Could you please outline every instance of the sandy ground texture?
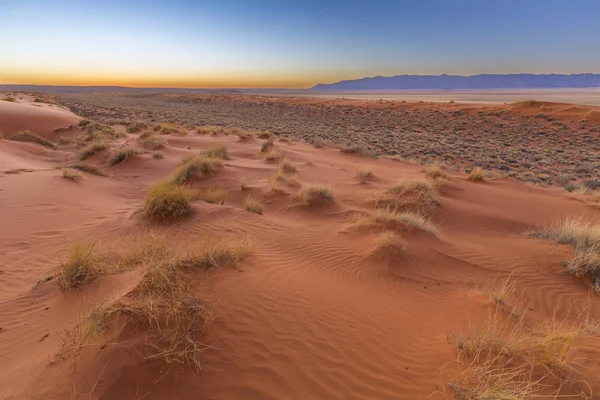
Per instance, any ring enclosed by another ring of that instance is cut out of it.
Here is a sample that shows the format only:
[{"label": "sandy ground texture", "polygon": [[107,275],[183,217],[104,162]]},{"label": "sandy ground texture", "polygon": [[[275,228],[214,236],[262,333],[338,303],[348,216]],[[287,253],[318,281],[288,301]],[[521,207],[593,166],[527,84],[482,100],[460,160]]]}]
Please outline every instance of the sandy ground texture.
[{"label": "sandy ground texture", "polygon": [[[567,276],[564,265],[574,251],[570,245],[524,235],[526,231],[547,227],[568,218],[581,218],[587,223],[600,222],[600,213],[592,195],[566,195],[562,189],[534,186],[503,177],[480,177],[387,158],[378,159],[328,146],[322,148],[258,131],[204,127],[198,130],[170,125],[104,125],[86,121],[56,106],[34,107],[35,102],[22,98],[17,102],[0,102],[0,228],[0,399],[426,399],[539,398],[595,398],[600,392],[598,360],[600,347],[600,300],[594,290],[594,276]],[[177,187],[195,192],[186,214],[175,220],[151,218],[146,198],[149,189],[163,179],[169,182],[198,155],[214,164],[214,169],[193,170]],[[52,144],[11,140],[11,135],[26,128]],[[69,264],[89,268],[90,276],[67,275]],[[98,168],[95,173],[81,172],[81,165]],[[515,396],[493,398],[492,392]],[[115,157],[128,148],[127,157]],[[104,144],[92,152],[91,144]]]}]

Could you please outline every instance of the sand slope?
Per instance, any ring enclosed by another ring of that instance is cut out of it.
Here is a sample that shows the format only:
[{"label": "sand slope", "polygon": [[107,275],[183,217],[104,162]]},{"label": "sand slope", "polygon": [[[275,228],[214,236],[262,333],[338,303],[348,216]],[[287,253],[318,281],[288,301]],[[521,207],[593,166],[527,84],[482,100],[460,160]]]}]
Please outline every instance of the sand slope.
[{"label": "sand slope", "polygon": [[[469,182],[464,174],[452,174],[441,190],[441,204],[430,215],[440,230],[439,238],[419,231],[401,232],[406,246],[403,255],[376,259],[371,253],[380,228],[355,226],[356,217],[373,211],[373,195],[400,180],[425,179],[422,166],[398,161],[343,154],[334,148],[316,149],[302,143],[275,143],[296,168],[295,181],[279,183],[284,192],[272,193],[270,181],[278,166],[255,156],[264,140],[253,138],[242,142],[235,136],[169,136],[163,159],[153,159],[149,151],[114,167],[106,166],[106,154],[99,154],[89,162],[108,170],[108,177],[86,175],[82,183],[68,181],[53,167],[75,159],[71,144],[49,155],[32,144],[0,142],[0,169],[28,168],[30,172],[0,173],[0,350],[0,399],[44,398],[49,399],[424,399],[443,386],[439,370],[455,356],[446,334],[464,330],[491,306],[491,299],[481,291],[488,281],[512,276],[525,304],[527,321],[543,321],[555,315],[563,319],[587,309],[600,316],[600,302],[583,282],[563,275],[560,265],[569,249],[522,236],[525,230],[568,216],[582,215],[598,221],[599,211],[554,189],[543,189],[501,178],[479,183]],[[76,239],[85,239],[116,248],[143,231],[165,231],[184,243],[206,233],[222,238],[249,236],[255,245],[252,255],[238,269],[228,268],[211,272],[203,295],[219,317],[208,329],[212,348],[205,353],[205,370],[198,374],[141,361],[118,341],[105,348],[90,348],[75,371],[70,363],[57,357],[61,335],[95,304],[117,298],[128,291],[136,279],[136,270],[107,276],[80,291],[62,294],[52,280],[32,290],[37,281],[55,273],[56,264]],[[222,171],[199,184],[229,190],[224,206],[194,201],[192,218],[170,225],[151,223],[137,212],[148,187],[171,173],[183,157],[216,143],[225,144],[231,154]],[[2,104],[0,126],[7,131],[26,128],[45,133],[74,123],[76,119],[61,112],[29,109],[22,105]],[[305,209],[293,198],[300,184],[310,182],[330,184],[337,197],[335,204]],[[264,215],[247,212],[242,204],[249,193],[264,202]],[[353,175],[368,165],[375,178],[361,185]],[[111,149],[139,143],[135,133],[111,143]],[[247,182],[248,191],[241,191],[240,180]]]}]

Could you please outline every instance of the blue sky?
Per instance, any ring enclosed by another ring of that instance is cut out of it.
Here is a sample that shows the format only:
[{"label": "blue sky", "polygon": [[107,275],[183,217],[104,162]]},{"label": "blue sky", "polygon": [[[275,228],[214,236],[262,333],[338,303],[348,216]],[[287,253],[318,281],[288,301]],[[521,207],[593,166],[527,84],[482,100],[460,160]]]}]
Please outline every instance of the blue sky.
[{"label": "blue sky", "polygon": [[120,84],[136,86],[235,87],[308,87],[317,83],[380,75],[413,74],[459,74],[533,72],[538,73],[600,72],[600,25],[597,21],[600,10],[600,1],[584,0],[559,1],[555,0],[422,0],[402,1],[278,0],[116,1],[66,0],[0,0],[0,24],[4,33],[0,37],[0,83],[79,84]]}]

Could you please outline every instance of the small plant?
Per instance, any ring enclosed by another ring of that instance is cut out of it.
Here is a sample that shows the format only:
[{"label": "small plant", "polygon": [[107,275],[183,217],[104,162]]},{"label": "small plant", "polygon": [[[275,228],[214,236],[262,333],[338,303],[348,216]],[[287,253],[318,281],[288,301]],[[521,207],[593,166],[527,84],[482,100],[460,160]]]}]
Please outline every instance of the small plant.
[{"label": "small plant", "polygon": [[297,195],[297,198],[304,207],[309,207],[318,203],[330,203],[335,201],[335,195],[332,189],[329,185],[317,184],[304,184],[300,190]]},{"label": "small plant", "polygon": [[257,200],[251,197],[247,197],[245,201],[245,209],[252,212],[259,214],[262,214],[263,210],[263,205]]},{"label": "small plant", "polygon": [[257,138],[261,139],[265,139],[272,140],[273,134],[269,132],[263,131],[262,131],[257,134]]},{"label": "small plant", "polygon": [[352,146],[345,145],[341,145],[339,150],[343,153],[350,154],[367,154],[368,152],[363,146],[357,145],[350,145]]},{"label": "small plant", "polygon": [[76,164],[68,166],[68,168],[78,170],[82,172],[100,176],[105,176],[107,175],[97,168],[96,167],[84,164]]},{"label": "small plant", "polygon": [[426,214],[432,208],[440,204],[440,201],[437,190],[429,181],[423,180],[418,181],[403,181],[390,187],[385,191],[376,195],[375,200],[375,207],[390,209],[397,211],[409,211],[418,212],[422,214]]},{"label": "small plant", "polygon": [[201,200],[208,203],[214,204],[218,204],[223,205],[225,202],[227,195],[227,191],[219,188],[202,188],[193,194],[192,200]]},{"label": "small plant", "polygon": [[148,128],[148,127],[144,122],[138,121],[129,121],[131,122],[127,122],[125,126],[126,132],[131,133],[135,133],[139,132]]},{"label": "small plant", "polygon": [[269,162],[276,162],[280,160],[281,159],[281,155],[277,149],[274,148],[269,151],[263,154],[264,159]]},{"label": "small plant", "polygon": [[207,158],[219,159],[224,160],[228,160],[229,158],[227,147],[223,145],[215,144],[200,153]]},{"label": "small plant", "polygon": [[165,140],[154,135],[148,135],[143,138],[141,138],[141,143],[143,147],[148,148],[152,150],[156,150],[161,149],[165,147],[167,143],[166,140]]},{"label": "small plant", "polygon": [[288,160],[284,160],[280,163],[279,168],[280,170],[287,173],[294,172],[298,171],[297,170],[294,164],[292,163]]},{"label": "small plant", "polygon": [[2,98],[3,101],[12,102],[16,102],[16,98],[10,96],[6,96]]},{"label": "small plant", "polygon": [[119,151],[111,156],[108,161],[109,165],[113,166],[120,163],[125,161],[134,156],[140,154],[139,150],[133,147],[128,147]]},{"label": "small plant", "polygon": [[183,135],[187,133],[180,127],[173,124],[167,123],[162,123],[160,124],[159,124],[154,127],[154,131],[157,132],[162,135],[179,134]]},{"label": "small plant", "polygon": [[83,120],[79,121],[78,126],[80,127],[84,127],[92,123],[91,122],[91,121],[87,119],[81,119]]},{"label": "small plant", "polygon": [[34,133],[29,131],[22,131],[24,132],[19,132],[8,137],[8,140],[23,142],[30,142],[38,144],[51,149],[56,150],[57,146],[55,143],[45,139]]},{"label": "small plant", "polygon": [[201,153],[197,155],[185,158],[182,163],[175,172],[173,179],[173,183],[181,184],[185,183],[192,177],[203,179],[210,175],[215,173],[222,165],[222,159],[211,158],[207,157]]},{"label": "small plant", "polygon": [[434,163],[430,164],[426,164],[424,168],[425,168],[425,173],[427,177],[435,179],[442,179],[447,177],[447,175],[442,166],[438,163]]},{"label": "small plant", "polygon": [[87,146],[83,148],[78,152],[78,156],[81,161],[83,161],[89,158],[95,154],[107,148],[107,146],[104,142],[98,141],[97,142],[93,142],[91,143]]},{"label": "small plant", "polygon": [[64,291],[78,289],[94,280],[100,274],[96,266],[96,261],[93,244],[77,243],[71,247],[67,260],[61,263],[59,267],[60,271],[57,278],[57,283],[60,289]]},{"label": "small plant", "polygon": [[83,180],[83,176],[80,174],[75,172],[68,168],[62,168],[63,178],[68,179],[75,182],[80,182]]},{"label": "small plant", "polygon": [[275,148],[274,142],[272,140],[268,140],[262,144],[260,149],[259,154],[263,155],[270,152],[274,150]]},{"label": "small plant", "polygon": [[479,167],[475,167],[470,173],[467,180],[475,182],[480,181],[484,181],[486,176],[486,172],[481,168]]},{"label": "small plant", "polygon": [[359,181],[360,183],[365,184],[374,176],[370,167],[364,167],[355,174],[355,176]]},{"label": "small plant", "polygon": [[249,186],[248,187],[248,182],[246,180],[242,179],[240,182],[240,188],[243,192],[244,191],[248,190]]},{"label": "small plant", "polygon": [[393,257],[402,254],[405,248],[405,244],[400,235],[394,232],[390,231],[385,231],[378,236],[375,241],[375,247],[372,254],[378,257]]},{"label": "small plant", "polygon": [[324,148],[326,144],[324,140],[322,138],[318,137],[314,137],[311,142],[312,146],[316,148]]},{"label": "small plant", "polygon": [[154,153],[153,152],[152,158],[155,159],[163,159],[164,157],[164,155],[162,153],[158,152]]},{"label": "small plant", "polygon": [[191,211],[190,203],[192,199],[192,194],[190,190],[183,186],[169,182],[163,181],[150,188],[146,195],[143,210],[148,217],[156,217],[167,220],[179,219],[189,214]]}]

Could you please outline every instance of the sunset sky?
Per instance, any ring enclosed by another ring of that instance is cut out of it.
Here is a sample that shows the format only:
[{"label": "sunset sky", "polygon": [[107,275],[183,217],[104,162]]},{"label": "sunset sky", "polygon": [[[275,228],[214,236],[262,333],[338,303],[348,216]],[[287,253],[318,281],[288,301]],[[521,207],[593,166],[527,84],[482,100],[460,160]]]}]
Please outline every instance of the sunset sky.
[{"label": "sunset sky", "polygon": [[158,87],[310,87],[318,83],[380,75],[414,74],[541,73],[567,73],[600,72],[600,22],[600,0],[559,0],[372,0],[368,1],[340,0],[188,0],[119,0],[0,0],[0,83],[72,85],[116,85]]}]

